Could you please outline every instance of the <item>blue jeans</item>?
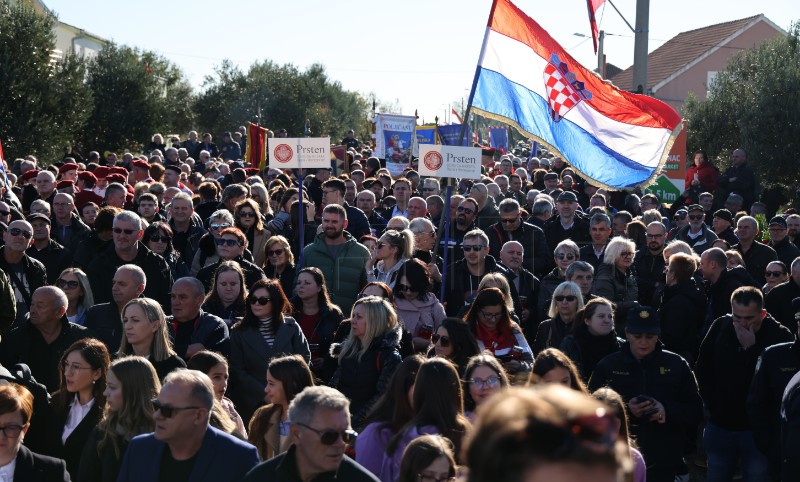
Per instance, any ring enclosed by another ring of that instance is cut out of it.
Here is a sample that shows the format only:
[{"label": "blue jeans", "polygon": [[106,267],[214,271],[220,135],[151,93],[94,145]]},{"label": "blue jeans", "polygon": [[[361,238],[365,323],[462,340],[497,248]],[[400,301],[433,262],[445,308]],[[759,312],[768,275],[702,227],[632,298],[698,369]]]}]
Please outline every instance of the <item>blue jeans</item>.
[{"label": "blue jeans", "polygon": [[703,439],[707,455],[707,482],[729,482],[733,479],[737,466],[737,462],[741,459],[743,480],[749,482],[770,482],[768,461],[756,446],[751,431],[731,431],[723,429],[709,421],[705,428]]}]

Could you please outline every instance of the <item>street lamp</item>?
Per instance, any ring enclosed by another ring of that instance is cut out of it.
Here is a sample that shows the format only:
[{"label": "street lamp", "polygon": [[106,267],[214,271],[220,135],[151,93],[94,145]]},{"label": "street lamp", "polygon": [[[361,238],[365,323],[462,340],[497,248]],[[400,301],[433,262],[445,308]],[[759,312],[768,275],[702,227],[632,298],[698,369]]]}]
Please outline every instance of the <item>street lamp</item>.
[{"label": "street lamp", "polygon": [[[598,38],[597,63],[597,67],[595,70],[600,76],[601,78],[605,78],[605,70],[604,47],[604,38],[606,34],[604,30],[600,30]],[[575,36],[580,37],[587,38],[591,38],[590,36],[580,33],[574,33]]]}]

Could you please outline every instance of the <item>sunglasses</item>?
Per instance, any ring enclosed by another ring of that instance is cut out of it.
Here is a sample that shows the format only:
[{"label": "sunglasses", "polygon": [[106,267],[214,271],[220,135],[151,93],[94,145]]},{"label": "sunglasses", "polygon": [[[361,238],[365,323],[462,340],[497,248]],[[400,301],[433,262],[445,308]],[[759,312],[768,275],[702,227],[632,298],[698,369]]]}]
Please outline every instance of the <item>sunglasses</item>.
[{"label": "sunglasses", "polygon": [[258,298],[251,298],[250,300],[250,304],[253,305],[257,304],[261,306],[264,306],[271,302],[271,298],[267,297],[260,297]]},{"label": "sunglasses", "polygon": [[434,345],[440,342],[441,346],[446,348],[450,346],[450,339],[448,336],[444,336],[435,333],[431,335],[431,341]]},{"label": "sunglasses", "polygon": [[222,238],[216,240],[216,245],[219,246],[227,245],[228,247],[241,246],[242,246],[242,243],[237,239],[226,239]]},{"label": "sunglasses", "polygon": [[124,233],[126,235],[131,235],[139,231],[137,230],[131,229],[113,228],[113,233],[116,234],[120,234]]},{"label": "sunglasses", "polygon": [[55,284],[58,288],[63,289],[67,288],[71,289],[75,289],[79,287],[79,282],[77,281],[69,281],[62,279],[58,279]]},{"label": "sunglasses", "polygon": [[418,290],[413,287],[409,285],[399,284],[398,283],[395,287],[395,291],[402,292],[406,291],[417,292]]},{"label": "sunglasses", "polygon": [[280,249],[270,250],[267,251],[267,255],[270,256],[278,256],[282,255],[285,251],[285,249],[281,248]]},{"label": "sunglasses", "polygon": [[571,253],[559,253],[555,255],[557,259],[562,260],[566,259],[568,260],[572,260],[577,259],[575,255]]},{"label": "sunglasses", "polygon": [[0,211],[0,216],[6,216],[10,215],[10,212],[8,211]]},{"label": "sunglasses", "polygon": [[171,237],[165,235],[163,236],[162,236],[155,235],[151,236],[150,240],[154,242],[159,242],[168,243],[171,239]]},{"label": "sunglasses", "polygon": [[20,236],[20,235],[26,239],[31,239],[33,234],[31,233],[33,232],[23,230],[19,228],[12,228],[8,230],[8,232],[11,236]]},{"label": "sunglasses", "polygon": [[344,443],[349,444],[355,441],[358,433],[352,430],[339,431],[333,430],[319,430],[302,423],[298,423],[296,424],[316,433],[320,436],[320,443],[323,445],[333,445],[341,438]]},{"label": "sunglasses", "polygon": [[221,224],[210,224],[210,228],[213,230],[220,230],[229,227],[231,227],[231,224],[227,223],[223,223]]},{"label": "sunglasses", "polygon": [[175,412],[183,410],[197,409],[202,408],[197,406],[175,407],[167,405],[163,405],[156,399],[152,399],[151,401],[153,408],[154,413],[155,412],[159,411],[164,418],[172,418]]},{"label": "sunglasses", "polygon": [[705,215],[690,215],[688,216],[690,220],[694,220],[696,221],[701,220],[705,218]]},{"label": "sunglasses", "polygon": [[573,295],[558,295],[553,298],[557,302],[561,302],[565,301],[572,302],[577,300],[577,297]]},{"label": "sunglasses", "polygon": [[481,244],[477,244],[479,245],[462,245],[462,248],[465,253],[467,252],[474,251],[479,252],[486,248],[485,247],[485,246]]},{"label": "sunglasses", "polygon": [[239,216],[242,217],[246,217],[248,218],[255,217],[255,213],[254,212],[246,211],[240,211]]},{"label": "sunglasses", "polygon": [[501,223],[506,224],[513,224],[517,222],[518,220],[518,218],[514,218],[516,219],[501,219]]},{"label": "sunglasses", "polygon": [[462,207],[464,206],[459,206],[456,211],[459,213],[465,213],[468,215],[472,215],[476,212],[473,210],[468,208]]},{"label": "sunglasses", "polygon": [[785,275],[785,273],[781,271],[765,271],[765,276],[768,277],[777,277]]}]

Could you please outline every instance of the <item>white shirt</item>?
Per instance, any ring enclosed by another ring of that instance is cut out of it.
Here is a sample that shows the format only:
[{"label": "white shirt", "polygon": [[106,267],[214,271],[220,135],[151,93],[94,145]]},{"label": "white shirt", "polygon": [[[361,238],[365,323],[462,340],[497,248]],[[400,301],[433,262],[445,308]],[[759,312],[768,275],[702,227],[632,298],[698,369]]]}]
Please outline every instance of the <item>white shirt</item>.
[{"label": "white shirt", "polygon": [[74,399],[70,406],[70,410],[62,433],[62,443],[66,443],[66,440],[85,417],[93,406],[96,400],[93,398],[85,405],[80,405],[78,394],[76,394]]},{"label": "white shirt", "polygon": [[9,463],[4,466],[0,467],[0,482],[13,482],[16,463],[16,457],[9,462]]}]

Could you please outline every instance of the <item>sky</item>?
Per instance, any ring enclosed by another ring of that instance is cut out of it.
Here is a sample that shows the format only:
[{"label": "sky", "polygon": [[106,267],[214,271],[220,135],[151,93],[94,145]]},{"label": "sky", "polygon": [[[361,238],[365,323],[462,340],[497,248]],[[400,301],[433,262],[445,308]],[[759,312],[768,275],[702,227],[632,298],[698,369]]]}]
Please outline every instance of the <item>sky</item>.
[{"label": "sky", "polygon": [[[204,81],[227,58],[245,70],[254,62],[269,59],[280,64],[291,63],[302,69],[316,62],[325,65],[330,79],[341,82],[344,89],[377,96],[378,100],[398,105],[400,114],[413,114],[417,109],[422,121],[432,122],[435,115],[443,119],[452,103],[458,111],[467,102],[486,27],[492,0],[408,0],[393,2],[382,0],[319,0],[218,2],[209,0],[135,1],[105,0],[45,0],[45,4],[58,15],[60,20],[117,43],[154,51],[178,65],[198,92]],[[654,0],[650,4],[649,52],[681,32],[762,13],[784,30],[788,30],[792,21],[800,20],[800,3],[795,0],[728,1]],[[590,70],[598,66],[591,39],[573,34],[590,35],[586,0],[515,0],[515,4],[535,20],[575,58]],[[600,28],[606,31],[605,52],[607,61],[625,69],[633,63],[634,34],[607,1],[597,14]],[[614,0],[614,4],[631,25],[635,26],[637,0]]]}]

